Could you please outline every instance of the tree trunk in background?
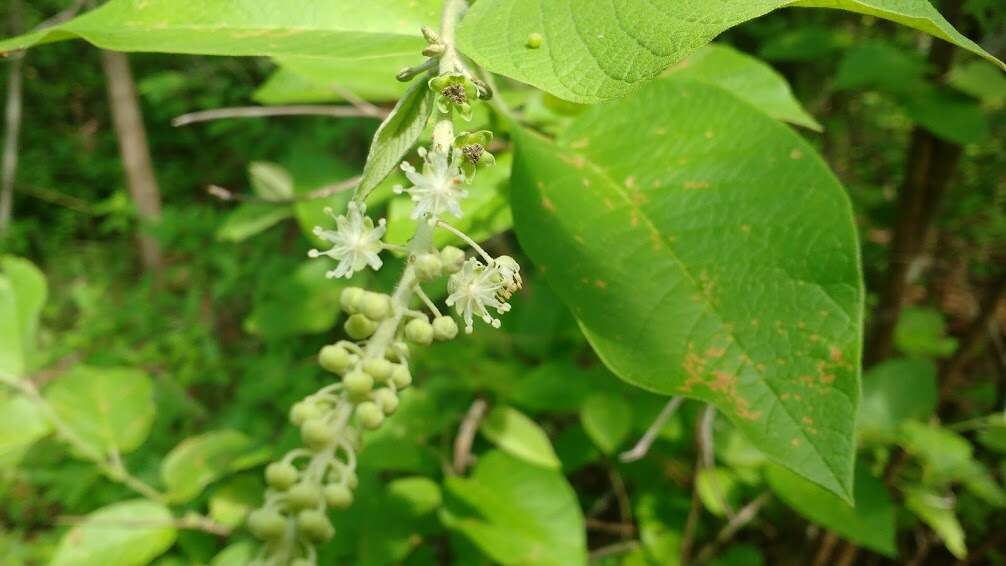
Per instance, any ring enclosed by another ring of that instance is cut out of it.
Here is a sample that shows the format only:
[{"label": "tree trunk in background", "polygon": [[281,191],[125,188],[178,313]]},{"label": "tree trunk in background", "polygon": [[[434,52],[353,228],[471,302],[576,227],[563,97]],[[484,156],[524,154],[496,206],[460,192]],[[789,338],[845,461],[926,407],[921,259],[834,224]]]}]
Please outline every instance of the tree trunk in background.
[{"label": "tree trunk in background", "polygon": [[138,238],[143,265],[149,271],[158,271],[162,264],[161,251],[157,240],[145,232],[146,228],[160,219],[161,207],[159,187],[153,170],[148,143],[135,85],[126,54],[104,50],[102,55],[110,106],[117,135],[120,153],[129,191],[136,207],[140,221],[140,230]]},{"label": "tree trunk in background", "polygon": [[[5,235],[11,223],[14,187],[18,163],[19,137],[22,119],[23,101],[23,52],[12,55],[9,65],[4,118],[4,136],[0,180],[0,237]],[[10,30],[13,35],[22,32],[20,12],[21,5],[20,0],[12,0],[10,7]]]}]

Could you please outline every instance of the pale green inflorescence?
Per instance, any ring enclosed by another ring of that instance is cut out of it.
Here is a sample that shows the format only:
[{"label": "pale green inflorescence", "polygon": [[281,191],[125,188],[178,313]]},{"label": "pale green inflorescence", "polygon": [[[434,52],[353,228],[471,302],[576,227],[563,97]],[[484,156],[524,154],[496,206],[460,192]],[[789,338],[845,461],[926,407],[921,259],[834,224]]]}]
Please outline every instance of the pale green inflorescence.
[{"label": "pale green inflorescence", "polygon": [[[459,325],[424,293],[420,285],[448,277],[447,307],[453,306],[470,334],[477,318],[498,329],[501,321],[492,315],[508,312],[510,295],[522,286],[518,263],[508,256],[492,257],[472,239],[441,219],[445,215],[463,217],[464,187],[481,167],[495,163],[486,146],[492,139],[491,131],[455,134],[453,117],[470,118],[470,103],[491,93],[463,64],[452,44],[453,28],[465,6],[464,0],[447,0],[441,34],[424,29],[423,34],[431,45],[423,52],[432,59],[414,69],[438,69],[427,81],[438,101],[431,145],[417,150],[423,162],[421,173],[406,162],[400,166],[413,186],[396,188],[396,192],[409,194],[414,202],[412,217],[419,220],[416,232],[404,250],[406,265],[398,285],[390,295],[352,287],[343,290],[339,303],[348,316],[344,328],[349,338],[321,348],[318,365],[341,378],[295,404],[290,411],[290,421],[300,428],[303,445],[266,467],[267,490],[263,506],[250,514],[246,525],[264,544],[254,563],[260,565],[317,564],[316,546],[336,536],[327,512],[352,506],[357,480],[357,456],[363,431],[378,429],[397,409],[401,391],[411,385],[410,348],[453,339],[459,334]],[[330,250],[310,250],[310,258],[328,257],[338,263],[327,275],[331,278],[348,277],[368,267],[376,271],[384,265],[380,253],[387,251],[404,252],[400,247],[383,244],[385,220],[375,222],[366,215],[366,204],[355,199],[340,216],[332,213],[337,229],[315,228],[316,235],[332,244]],[[478,257],[470,257],[454,245],[435,249],[432,234],[438,229],[449,231],[473,248]],[[402,72],[398,78],[419,76],[420,71]]]}]

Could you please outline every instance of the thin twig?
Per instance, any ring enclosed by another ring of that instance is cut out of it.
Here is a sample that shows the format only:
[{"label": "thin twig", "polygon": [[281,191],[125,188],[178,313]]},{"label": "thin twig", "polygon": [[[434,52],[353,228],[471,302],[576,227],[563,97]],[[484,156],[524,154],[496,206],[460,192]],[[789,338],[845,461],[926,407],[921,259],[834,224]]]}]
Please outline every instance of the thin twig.
[{"label": "thin twig", "polygon": [[625,538],[633,536],[636,531],[635,525],[631,523],[620,523],[605,521],[589,517],[585,519],[585,525],[587,529],[616,535]]},{"label": "thin twig", "polygon": [[624,554],[634,551],[640,547],[640,543],[634,539],[629,541],[623,541],[599,548],[589,553],[588,560],[592,562],[606,557]]},{"label": "thin twig", "polygon": [[713,494],[728,518],[732,519],[735,513],[725,496],[715,473],[715,455],[713,427],[715,422],[716,410],[714,406],[708,405],[703,412],[699,432],[699,442],[700,460],[703,466],[708,472],[708,477]]},{"label": "thin twig", "polygon": [[646,455],[662,429],[673,414],[674,414],[684,401],[684,397],[677,396],[670,399],[661,410],[657,417],[632,449],[624,452],[620,455],[620,461],[627,463],[637,461],[641,459]]},{"label": "thin twig", "polygon": [[704,563],[716,556],[721,548],[730,541],[737,532],[756,518],[761,509],[771,498],[770,492],[764,492],[739,510],[723,529],[719,532],[714,540],[702,548],[697,556],[697,563]]},{"label": "thin twig", "polygon": [[170,123],[175,127],[181,127],[196,123],[227,119],[260,118],[286,116],[309,116],[385,118],[389,112],[380,109],[373,111],[352,106],[336,105],[293,105],[289,106],[260,106],[221,108],[194,112],[181,115],[173,119]]},{"label": "thin twig", "polygon": [[458,474],[463,474],[468,465],[472,463],[471,448],[476,433],[488,407],[487,403],[483,398],[478,398],[473,401],[460,426],[454,443],[453,464],[453,471]]},{"label": "thin twig", "polygon": [[250,202],[266,204],[289,204],[326,198],[352,189],[359,183],[360,175],[323,187],[307,193],[297,194],[287,198],[278,199],[266,198],[238,193],[217,185],[209,185],[206,189],[208,194],[220,200],[228,202]]},{"label": "thin twig", "polygon": [[622,523],[631,523],[632,519],[631,504],[624,481],[619,473],[613,468],[609,468],[609,476],[616,499],[618,503],[620,519]]},{"label": "thin twig", "polygon": [[422,289],[420,285],[417,284],[414,289],[416,294],[427,307],[433,313],[435,317],[441,317],[442,315],[440,311],[435,304],[429,297]]},{"label": "thin twig", "polygon": [[[14,55],[9,67],[4,120],[4,131],[2,161],[0,177],[0,236],[5,234],[11,221],[14,185],[18,163],[18,149],[23,111],[23,67],[24,61],[23,52]],[[20,25],[20,0],[16,0],[12,3],[10,12],[11,26],[16,32]]]},{"label": "thin twig", "polygon": [[[681,543],[680,560],[681,564],[690,564],[694,542],[694,537],[701,511],[701,504],[697,482],[699,474],[704,466],[701,456],[696,458],[694,468],[690,506],[682,536]],[[705,418],[705,411],[696,422],[694,433],[696,447],[701,454],[702,437],[702,422]]]}]

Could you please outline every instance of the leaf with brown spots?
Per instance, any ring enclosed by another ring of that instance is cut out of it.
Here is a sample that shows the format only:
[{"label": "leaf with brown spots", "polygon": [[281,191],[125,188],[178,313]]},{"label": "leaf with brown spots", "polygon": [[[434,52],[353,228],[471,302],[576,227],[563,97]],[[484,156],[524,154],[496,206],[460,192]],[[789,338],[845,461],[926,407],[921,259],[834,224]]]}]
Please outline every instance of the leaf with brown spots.
[{"label": "leaf with brown spots", "polygon": [[[666,78],[623,100],[586,111],[556,144],[519,131],[512,189],[515,224],[522,246],[536,264],[550,266],[545,277],[578,318],[588,339],[605,363],[626,382],[669,395],[681,394],[711,402],[731,418],[760,449],[777,461],[844,498],[852,498],[855,420],[858,403],[863,291],[856,234],[850,205],[842,188],[810,146],[784,126],[715,86]],[[704,179],[709,188],[689,191],[686,182]],[[569,144],[589,136],[592,143],[575,148]],[[804,159],[790,159],[794,147],[802,152]]]}]

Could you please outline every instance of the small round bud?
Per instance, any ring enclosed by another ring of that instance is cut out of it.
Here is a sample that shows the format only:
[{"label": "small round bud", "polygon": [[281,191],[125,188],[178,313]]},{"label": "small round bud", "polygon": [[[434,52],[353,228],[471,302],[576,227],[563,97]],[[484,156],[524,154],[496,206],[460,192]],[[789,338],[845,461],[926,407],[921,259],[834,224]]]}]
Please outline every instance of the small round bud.
[{"label": "small round bud", "polygon": [[356,340],[362,340],[368,337],[374,333],[377,327],[377,323],[362,314],[352,314],[345,324],[345,331],[350,337]]},{"label": "small round bud", "polygon": [[353,361],[354,356],[344,347],[339,345],[326,345],[320,350],[318,358],[320,366],[331,373],[341,374],[347,370]]},{"label": "small round bud", "polygon": [[543,40],[543,38],[541,34],[537,32],[533,32],[527,37],[526,47],[530,49],[537,49],[541,47]]},{"label": "small round bud", "polygon": [[247,521],[247,528],[255,537],[265,541],[278,539],[284,535],[286,528],[286,520],[279,512],[269,509],[257,509],[249,514]]},{"label": "small round bud", "polygon": [[382,320],[390,315],[392,311],[391,298],[387,295],[378,293],[366,292],[358,304],[359,312],[371,320],[376,321]]},{"label": "small round bud", "polygon": [[440,276],[443,269],[443,263],[439,255],[435,253],[424,253],[415,258],[414,267],[418,278],[422,281],[430,281]]},{"label": "small round bud", "polygon": [[332,440],[332,431],[326,422],[321,418],[313,418],[304,422],[301,426],[301,436],[305,445],[313,449],[320,449],[326,447]]},{"label": "small round bud", "polygon": [[412,376],[407,366],[403,364],[399,364],[393,370],[391,376],[391,382],[400,390],[409,386],[412,382]]},{"label": "small round bud", "polygon": [[443,43],[435,43],[428,46],[421,51],[422,55],[429,57],[434,57],[442,55],[445,51],[446,47]]},{"label": "small round bud", "polygon": [[353,499],[353,494],[349,487],[342,484],[335,483],[325,486],[324,490],[324,494],[327,504],[331,507],[337,509],[345,509],[352,505]]},{"label": "small round bud", "polygon": [[348,313],[351,314],[358,312],[358,304],[366,292],[364,289],[357,287],[348,287],[341,292],[340,297],[340,304],[343,310]]},{"label": "small round bud", "polygon": [[354,399],[361,399],[367,396],[373,388],[374,380],[370,374],[364,371],[358,370],[349,373],[342,379],[348,394]]},{"label": "small round bud", "polygon": [[368,358],[363,363],[363,367],[364,371],[371,375],[376,382],[384,382],[390,377],[393,367],[393,365],[387,360],[383,358]]},{"label": "small round bud", "polygon": [[291,422],[296,426],[300,426],[305,422],[313,418],[317,418],[321,416],[321,412],[316,405],[312,402],[306,400],[295,403],[291,408],[289,416]]},{"label": "small round bud", "polygon": [[322,495],[319,489],[315,485],[303,482],[291,487],[287,493],[287,499],[291,506],[299,509],[316,508],[321,502]]},{"label": "small round bud", "polygon": [[403,341],[399,341],[392,344],[385,353],[386,358],[393,363],[400,363],[408,357],[409,349],[407,343]]},{"label": "small round bud", "polygon": [[266,467],[265,474],[266,480],[270,487],[281,491],[285,491],[297,482],[299,474],[296,468],[291,464],[283,462],[273,462]]},{"label": "small round bud", "polygon": [[432,342],[434,334],[432,325],[427,321],[420,318],[415,318],[405,325],[405,337],[409,340],[420,345],[428,345]]},{"label": "small round bud", "polygon": [[442,316],[434,319],[432,324],[434,332],[434,339],[441,341],[453,340],[458,334],[458,328],[457,324],[453,318],[449,316]]},{"label": "small round bud", "polygon": [[397,394],[393,390],[386,388],[378,389],[374,394],[374,401],[381,409],[385,415],[391,415],[398,409],[399,401]]},{"label": "small round bud", "polygon": [[344,472],[343,478],[343,482],[351,489],[356,489],[359,483],[358,478],[354,470],[348,470]]},{"label": "small round bud", "polygon": [[444,270],[449,273],[454,273],[460,270],[462,267],[466,258],[464,251],[454,246],[446,246],[439,252]]},{"label": "small round bud", "polygon": [[311,539],[318,542],[323,542],[332,538],[335,534],[335,530],[324,513],[312,509],[308,509],[300,512],[297,517],[298,527]]},{"label": "small round bud", "polygon": [[357,417],[361,425],[370,430],[374,430],[380,427],[384,419],[384,414],[381,408],[375,402],[367,401],[359,404],[356,409]]}]

